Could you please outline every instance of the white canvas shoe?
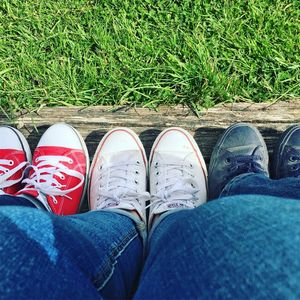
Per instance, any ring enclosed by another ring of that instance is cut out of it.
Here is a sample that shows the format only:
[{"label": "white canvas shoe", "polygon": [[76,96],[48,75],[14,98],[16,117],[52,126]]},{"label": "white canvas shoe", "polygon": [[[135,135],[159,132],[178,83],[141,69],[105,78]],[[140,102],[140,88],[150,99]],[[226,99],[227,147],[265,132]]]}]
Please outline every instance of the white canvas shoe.
[{"label": "white canvas shoe", "polygon": [[100,142],[95,154],[91,167],[89,189],[89,205],[91,210],[112,209],[122,209],[130,211],[136,211],[143,221],[145,221],[145,201],[150,198],[146,190],[147,160],[144,148],[138,136],[131,130],[127,128],[116,128],[107,133]]},{"label": "white canvas shoe", "polygon": [[206,202],[207,198],[207,171],[204,159],[193,137],[186,131],[180,128],[168,128],[159,134],[153,145],[150,156],[150,190],[151,198],[149,220],[149,226],[151,226],[155,216],[171,210],[190,208],[194,208]]}]

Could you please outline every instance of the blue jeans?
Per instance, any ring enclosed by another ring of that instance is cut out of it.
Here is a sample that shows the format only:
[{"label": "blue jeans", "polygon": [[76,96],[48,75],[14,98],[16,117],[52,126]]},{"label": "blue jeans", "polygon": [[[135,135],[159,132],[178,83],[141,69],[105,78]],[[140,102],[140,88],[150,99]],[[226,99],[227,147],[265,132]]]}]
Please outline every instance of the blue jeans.
[{"label": "blue jeans", "polygon": [[[298,179],[291,178],[275,182],[260,175],[251,174],[247,176],[242,175],[228,184],[223,192],[223,197],[191,210],[182,210],[162,216],[150,234],[145,255],[145,226],[133,216],[121,211],[100,211],[65,217],[61,217],[30,207],[25,207],[26,201],[20,206],[1,206],[0,211],[1,232],[0,237],[0,297],[12,299],[26,298],[79,299],[107,298],[162,299],[192,299],[197,298],[208,299],[231,298],[237,299],[252,298],[262,299],[277,298],[300,298],[300,292],[300,202],[295,199],[300,199],[300,184]],[[5,204],[18,200],[13,197],[1,196],[0,201]],[[268,195],[261,194],[268,190]]]}]

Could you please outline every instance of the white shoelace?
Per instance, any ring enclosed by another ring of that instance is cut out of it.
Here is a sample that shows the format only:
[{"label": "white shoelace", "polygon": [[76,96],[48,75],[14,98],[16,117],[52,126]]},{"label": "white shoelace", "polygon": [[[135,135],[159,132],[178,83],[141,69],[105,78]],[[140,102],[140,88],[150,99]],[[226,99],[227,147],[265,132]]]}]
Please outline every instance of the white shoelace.
[{"label": "white shoelace", "polygon": [[170,162],[166,162],[163,164],[157,164],[156,169],[157,173],[161,174],[157,179],[156,186],[157,184],[157,192],[151,196],[151,203],[147,207],[154,206],[152,210],[153,211],[157,210],[161,205],[171,208],[178,208],[182,207],[187,208],[195,208],[195,203],[198,199],[197,195],[200,190],[195,187],[195,183],[194,176],[189,170],[194,167],[191,164],[187,165],[184,161],[180,166],[178,163]]},{"label": "white shoelace", "polygon": [[23,179],[24,173],[24,171],[23,171],[21,176],[18,178],[14,180],[7,180],[16,173],[27,165],[28,165],[28,162],[23,162],[17,165],[15,168],[11,169],[10,169],[5,166],[10,166],[14,163],[13,162],[12,160],[0,159],[0,172],[4,173],[1,175],[0,176],[0,194],[4,194],[3,189],[7,187],[9,187],[19,182]]},{"label": "white shoelace", "polygon": [[145,192],[143,193],[139,193],[137,188],[139,183],[135,178],[134,180],[134,175],[139,171],[134,167],[139,167],[140,163],[136,162],[125,162],[127,163],[103,164],[100,168],[102,175],[98,178],[99,182],[97,197],[97,209],[112,208],[128,208],[136,209],[139,213],[144,207],[145,201],[149,199],[149,193]]},{"label": "white shoelace", "polygon": [[[65,162],[72,163],[72,159],[64,156],[39,156],[36,161],[39,162],[36,166],[31,166],[34,172],[31,178],[24,179],[23,182],[29,185],[29,186],[33,186],[32,190],[38,190],[44,194],[52,197],[54,203],[57,204],[56,196],[64,196],[69,199],[72,199],[67,194],[75,190],[81,186],[84,182],[84,175],[79,172],[75,170],[70,169],[61,162]],[[77,185],[73,187],[68,189],[63,190],[61,189],[67,186],[60,184],[59,181],[54,178],[54,174],[55,175],[62,179],[66,179],[65,178],[64,174],[72,176],[77,178],[81,181]],[[28,191],[31,188],[27,188]]]}]

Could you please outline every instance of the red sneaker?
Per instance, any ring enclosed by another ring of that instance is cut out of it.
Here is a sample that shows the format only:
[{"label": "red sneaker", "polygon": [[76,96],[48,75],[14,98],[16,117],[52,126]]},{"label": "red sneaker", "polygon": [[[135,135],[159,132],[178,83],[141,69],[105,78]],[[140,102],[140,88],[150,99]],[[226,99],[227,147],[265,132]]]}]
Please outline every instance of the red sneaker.
[{"label": "red sneaker", "polygon": [[31,159],[31,152],[28,143],[22,133],[14,128],[7,126],[1,126],[0,129],[0,194],[8,194],[13,195],[19,191],[23,186],[21,182],[24,176],[25,168],[30,163]]},{"label": "red sneaker", "polygon": [[32,165],[29,173],[29,177],[23,181],[27,185],[17,194],[21,196],[26,195],[36,198],[44,205],[46,209],[58,215],[68,215],[78,213],[81,203],[84,198],[87,182],[87,177],[89,165],[89,158],[87,149],[84,140],[74,128],[64,123],[59,123],[52,126],[43,134],[35,151],[34,152]]}]

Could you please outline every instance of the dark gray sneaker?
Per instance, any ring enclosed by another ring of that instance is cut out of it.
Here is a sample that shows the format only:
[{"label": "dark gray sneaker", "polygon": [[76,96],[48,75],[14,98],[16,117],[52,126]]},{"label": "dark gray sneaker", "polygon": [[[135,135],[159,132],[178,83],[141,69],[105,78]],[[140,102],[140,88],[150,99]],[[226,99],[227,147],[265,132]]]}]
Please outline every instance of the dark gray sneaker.
[{"label": "dark gray sneaker", "polygon": [[275,179],[278,179],[286,177],[300,177],[300,123],[287,129],[282,135],[279,139],[276,147],[274,152],[273,161],[273,175]]},{"label": "dark gray sneaker", "polygon": [[266,175],[264,176],[269,176],[268,167],[268,153],[266,145],[263,138],[258,130],[252,125],[244,123],[237,123],[228,128],[221,137],[215,146],[211,157],[208,176],[209,184],[209,198],[212,199],[218,198],[223,189],[228,182],[235,177],[241,174],[248,173],[258,173]]}]

